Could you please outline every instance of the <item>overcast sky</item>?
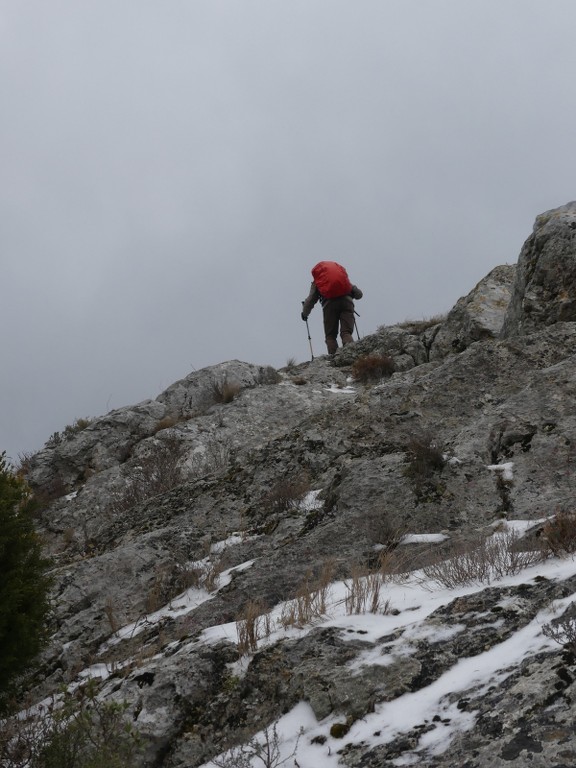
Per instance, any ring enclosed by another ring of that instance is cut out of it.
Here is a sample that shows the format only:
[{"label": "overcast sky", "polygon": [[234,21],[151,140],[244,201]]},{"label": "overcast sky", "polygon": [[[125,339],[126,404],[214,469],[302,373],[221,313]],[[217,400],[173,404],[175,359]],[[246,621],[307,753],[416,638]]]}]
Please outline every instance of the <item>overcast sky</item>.
[{"label": "overcast sky", "polygon": [[[365,296],[357,305],[362,336],[385,324],[446,312],[497,264],[514,263],[538,213],[576,199],[576,101],[574,97],[576,5],[572,0],[81,0],[0,0],[0,355],[0,445],[11,457],[40,448],[50,435],[76,420],[151,398],[193,370],[231,359],[281,367],[290,358],[309,359],[309,345],[299,311],[310,286],[310,268],[321,259],[341,261]],[[309,318],[315,354],[325,353],[318,307]]]}]

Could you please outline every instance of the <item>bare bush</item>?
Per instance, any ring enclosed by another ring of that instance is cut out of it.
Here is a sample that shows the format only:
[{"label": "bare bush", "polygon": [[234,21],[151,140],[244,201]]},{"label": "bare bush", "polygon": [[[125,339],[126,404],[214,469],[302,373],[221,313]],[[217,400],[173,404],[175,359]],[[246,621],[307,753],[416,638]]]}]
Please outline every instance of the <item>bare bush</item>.
[{"label": "bare bush", "polygon": [[40,511],[54,501],[66,495],[69,490],[60,474],[55,474],[50,480],[39,486],[34,486],[33,491],[33,508]]},{"label": "bare bush", "polygon": [[258,384],[263,385],[272,385],[280,383],[282,381],[282,377],[280,373],[272,366],[268,365],[261,368],[258,375]]},{"label": "bare bush", "polygon": [[200,464],[195,473],[201,475],[212,473],[218,474],[226,470],[230,463],[232,453],[230,445],[221,443],[214,439],[207,442]]},{"label": "bare bush", "polygon": [[299,504],[310,490],[310,477],[305,473],[286,477],[276,482],[262,500],[265,510],[269,513],[283,513],[296,510]]},{"label": "bare bush", "polygon": [[[297,753],[299,741],[303,731],[299,733],[292,751],[285,757],[281,758],[280,740],[276,723],[264,729],[260,738],[256,737],[252,738],[247,744],[234,747],[224,755],[211,760],[217,768],[252,768],[256,759],[264,768],[278,768],[292,760]],[[295,759],[293,765],[299,765]]]},{"label": "bare bush", "polygon": [[454,545],[448,556],[424,566],[423,573],[426,580],[447,588],[452,588],[474,584],[489,584],[493,581],[508,575],[513,575],[532,565],[542,561],[543,555],[541,550],[522,549],[519,535],[511,530],[488,537]]},{"label": "bare bush", "polygon": [[376,545],[380,546],[387,551],[391,550],[396,548],[406,532],[406,527],[392,520],[385,510],[380,506],[377,505],[365,511],[361,525],[364,530],[369,541]]},{"label": "bare bush", "polygon": [[157,442],[147,455],[141,459],[138,465],[133,468],[121,491],[112,494],[112,501],[109,507],[113,514],[119,514],[155,496],[170,490],[181,484],[183,480],[180,467],[181,449],[180,442],[174,438]]},{"label": "bare bush", "polygon": [[571,604],[568,610],[562,617],[551,622],[543,626],[543,634],[559,644],[564,648],[574,654],[576,654],[576,616],[574,610],[574,604]]},{"label": "bare bush", "polygon": [[443,453],[436,439],[430,433],[426,432],[420,435],[413,435],[407,444],[407,451],[409,462],[407,473],[417,480],[425,480],[444,467],[446,461]]},{"label": "bare bush", "polygon": [[0,725],[0,765],[12,768],[134,768],[141,764],[142,744],[141,739],[126,715],[126,704],[99,701],[95,684],[91,682],[74,693],[65,692],[62,696],[53,698],[50,703],[4,719]]},{"label": "bare bush", "polygon": [[556,515],[544,525],[541,537],[544,545],[553,555],[560,556],[570,555],[576,553],[576,513],[565,512],[563,511]]},{"label": "bare bush", "polygon": [[210,592],[214,589],[222,568],[220,562],[214,563],[184,563],[176,561],[172,561],[156,566],[152,579],[148,588],[145,607],[147,613],[153,613],[190,588],[203,588]]}]

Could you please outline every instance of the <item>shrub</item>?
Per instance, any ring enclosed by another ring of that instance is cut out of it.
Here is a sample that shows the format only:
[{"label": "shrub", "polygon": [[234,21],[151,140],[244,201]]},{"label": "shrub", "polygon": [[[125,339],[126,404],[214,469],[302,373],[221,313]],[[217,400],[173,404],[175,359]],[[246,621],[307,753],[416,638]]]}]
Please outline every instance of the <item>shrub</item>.
[{"label": "shrub", "polygon": [[147,613],[153,613],[187,590],[192,587],[203,588],[210,592],[214,587],[221,570],[217,564],[204,568],[200,565],[184,564],[173,561],[156,566],[147,591],[145,607]]},{"label": "shrub", "polygon": [[551,622],[543,626],[543,634],[556,642],[573,654],[576,654],[576,616],[574,612],[574,606],[572,603],[568,610],[562,617]]},{"label": "shrub", "polygon": [[50,582],[47,573],[50,562],[43,557],[40,540],[35,532],[32,519],[33,501],[32,493],[23,479],[15,474],[7,463],[4,452],[0,456],[0,696],[7,693],[13,680],[26,669],[43,646],[46,636],[46,623],[49,607],[49,592]]},{"label": "shrub", "polygon": [[258,377],[258,383],[261,385],[271,385],[280,383],[282,380],[282,376],[274,367],[269,365],[270,366],[265,366],[260,369]]},{"label": "shrub", "polygon": [[141,745],[140,737],[126,716],[127,705],[113,702],[103,702],[98,699],[95,685],[91,682],[74,693],[66,692],[46,706],[40,705],[24,715],[16,715],[3,721],[0,733],[0,763],[14,768],[136,768],[140,765]]},{"label": "shrub", "polygon": [[260,735],[253,738],[246,744],[234,747],[225,754],[213,759],[213,764],[219,768],[251,768],[257,764],[265,768],[279,768],[284,764],[298,765],[295,755],[297,754],[298,746],[303,730],[301,729],[290,754],[282,758],[280,747],[281,742],[275,722],[271,726],[267,726]]},{"label": "shrub", "polygon": [[46,443],[46,447],[53,448],[65,441],[69,440],[75,436],[75,435],[84,430],[92,423],[92,420],[88,418],[78,418],[71,424],[66,426],[62,432],[54,432]]},{"label": "shrub", "polygon": [[63,479],[60,475],[56,474],[50,480],[40,485],[34,487],[34,500],[33,504],[34,510],[44,508],[52,502],[64,496],[68,493],[68,489]]},{"label": "shrub", "polygon": [[423,480],[429,478],[437,471],[442,469],[446,461],[444,455],[437,442],[428,432],[418,436],[413,436],[409,441],[407,445],[407,452],[409,460],[408,474],[418,480]]},{"label": "shrub", "polygon": [[554,555],[559,556],[576,553],[576,513],[560,512],[551,520],[547,521],[543,528],[541,537],[546,548]]},{"label": "shrub", "polygon": [[134,468],[123,486],[122,491],[113,495],[110,509],[115,514],[119,514],[155,496],[175,488],[182,483],[182,475],[179,465],[181,454],[181,447],[178,439],[167,439],[158,442],[148,454],[140,460],[138,466]]},{"label": "shrub", "polygon": [[264,497],[263,502],[265,509],[269,513],[283,513],[296,510],[299,504],[310,489],[310,480],[307,473],[284,477],[275,483]]},{"label": "shrub", "polygon": [[352,375],[355,381],[366,383],[380,380],[383,378],[391,376],[394,371],[394,363],[391,357],[384,355],[378,355],[374,354],[364,356],[357,359],[352,366]]},{"label": "shrub", "polygon": [[455,545],[449,555],[422,568],[425,579],[450,589],[465,585],[480,583],[490,584],[494,580],[507,575],[513,575],[532,565],[542,561],[543,555],[542,550],[527,550],[520,547],[520,536],[511,530],[482,539]]}]

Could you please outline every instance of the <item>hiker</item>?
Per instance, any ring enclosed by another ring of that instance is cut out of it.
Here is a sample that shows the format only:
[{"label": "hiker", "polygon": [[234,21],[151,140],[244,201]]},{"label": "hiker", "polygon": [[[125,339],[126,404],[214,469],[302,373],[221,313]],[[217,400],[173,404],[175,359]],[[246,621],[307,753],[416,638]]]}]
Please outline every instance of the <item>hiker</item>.
[{"label": "hiker", "polygon": [[320,301],[323,308],[323,315],[325,340],[329,355],[333,355],[338,349],[337,335],[339,327],[342,344],[346,345],[353,342],[353,333],[355,324],[353,299],[360,299],[363,295],[362,291],[350,282],[345,268],[335,262],[321,261],[312,270],[313,280],[309,295],[302,304],[301,319],[306,321],[315,304]]}]

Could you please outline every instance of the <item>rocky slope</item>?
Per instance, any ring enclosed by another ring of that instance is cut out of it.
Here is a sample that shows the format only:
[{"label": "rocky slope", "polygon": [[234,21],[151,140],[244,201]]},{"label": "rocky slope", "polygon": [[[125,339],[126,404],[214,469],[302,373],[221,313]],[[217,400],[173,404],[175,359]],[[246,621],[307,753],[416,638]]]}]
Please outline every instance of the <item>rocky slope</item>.
[{"label": "rocky slope", "polygon": [[[313,765],[378,766],[413,764],[436,766],[574,766],[576,743],[572,711],[574,656],[553,642],[516,661],[497,684],[454,693],[452,704],[469,718],[443,748],[427,746],[441,716],[435,710],[405,733],[378,744],[346,734],[351,725],[376,718],[383,704],[430,689],[463,659],[476,659],[508,642],[558,600],[568,612],[576,586],[576,567],[539,578],[532,569],[514,581],[472,584],[416,618],[393,603],[376,606],[383,632],[369,637],[318,616],[312,621],[287,617],[286,605],[328,583],[352,586],[356,574],[377,571],[385,561],[382,594],[393,590],[390,571],[414,569],[453,551],[455,542],[478,541],[502,521],[525,520],[525,528],[538,532],[544,518],[574,510],[576,355],[576,202],[539,216],[515,266],[497,267],[439,322],[386,327],[335,355],[278,371],[235,360],[190,374],[153,400],[118,410],[54,437],[30,462],[28,480],[46,502],[38,524],[56,566],[53,640],[27,686],[36,700],[89,675],[101,680],[102,696],[128,703],[132,720],[147,742],[141,766],[176,768],[199,766],[270,725],[305,701],[319,723],[327,724]],[[365,382],[353,378],[368,355],[393,358],[395,373]],[[278,617],[284,604],[283,631],[250,619],[250,615]],[[302,746],[313,738],[304,732],[300,750],[286,764],[312,768]],[[242,647],[237,630],[256,626],[262,636]],[[388,634],[385,607],[405,617]],[[443,534],[429,539],[398,545],[405,534]],[[345,723],[341,739],[329,734],[330,724]]]}]

